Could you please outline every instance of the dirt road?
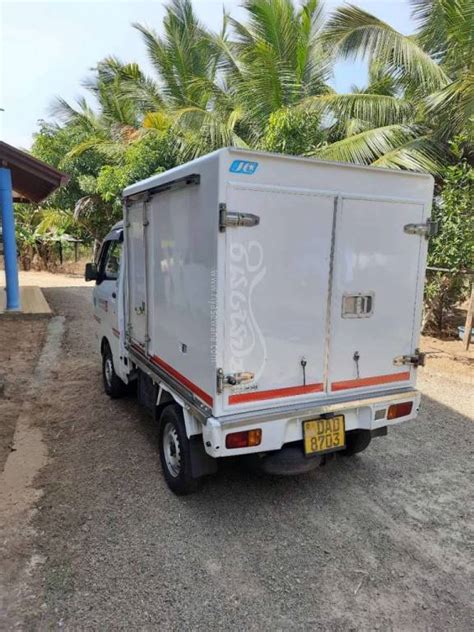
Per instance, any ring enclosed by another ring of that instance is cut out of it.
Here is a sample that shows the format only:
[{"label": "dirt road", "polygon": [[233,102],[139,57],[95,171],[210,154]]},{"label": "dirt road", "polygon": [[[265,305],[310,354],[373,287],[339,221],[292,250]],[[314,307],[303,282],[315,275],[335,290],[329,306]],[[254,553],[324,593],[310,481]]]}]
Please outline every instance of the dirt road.
[{"label": "dirt road", "polygon": [[338,458],[312,474],[296,478],[257,478],[230,462],[197,495],[181,499],[170,494],[161,476],[153,424],[132,399],[112,402],[102,393],[98,356],[94,348],[89,288],[51,288],[44,292],[55,311],[67,319],[60,364],[36,403],[35,421],[47,445],[49,460],[34,483],[43,491],[21,556],[29,571],[5,606],[5,622],[12,628],[31,630],[264,630],[472,630],[472,559],[468,546],[472,533],[470,457],[472,453],[472,420],[442,403],[444,397],[465,412],[469,384],[429,374],[426,384],[431,397],[424,397],[421,417],[374,441],[363,455],[350,459]]}]

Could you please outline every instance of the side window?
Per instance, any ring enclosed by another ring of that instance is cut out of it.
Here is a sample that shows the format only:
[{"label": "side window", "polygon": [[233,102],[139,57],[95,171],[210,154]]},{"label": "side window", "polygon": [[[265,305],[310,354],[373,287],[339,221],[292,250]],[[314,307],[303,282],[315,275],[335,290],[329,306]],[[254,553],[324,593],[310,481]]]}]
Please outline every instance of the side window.
[{"label": "side window", "polygon": [[122,253],[122,243],[116,240],[114,240],[109,242],[107,247],[101,257],[100,268],[103,278],[103,280],[116,280],[119,274],[121,251]]}]

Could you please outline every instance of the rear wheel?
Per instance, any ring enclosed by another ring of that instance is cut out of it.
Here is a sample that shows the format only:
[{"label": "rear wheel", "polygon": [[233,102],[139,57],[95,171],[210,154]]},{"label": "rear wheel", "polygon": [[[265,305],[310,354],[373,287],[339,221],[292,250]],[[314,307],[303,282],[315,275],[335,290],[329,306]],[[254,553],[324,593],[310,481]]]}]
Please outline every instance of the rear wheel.
[{"label": "rear wheel", "polygon": [[116,373],[114,368],[113,357],[109,344],[105,341],[102,353],[102,370],[104,389],[107,395],[108,395],[112,398],[117,398],[121,397],[125,394],[127,385],[124,383]]},{"label": "rear wheel", "polygon": [[345,456],[351,456],[361,452],[365,450],[369,445],[371,441],[371,430],[360,429],[358,430],[350,431],[346,433],[346,448],[341,453]]},{"label": "rear wheel", "polygon": [[176,495],[185,495],[195,492],[199,488],[200,480],[192,477],[190,443],[186,435],[185,425],[181,409],[177,404],[171,404],[164,409],[160,417],[159,426],[159,442],[160,458],[164,476],[169,487]]}]

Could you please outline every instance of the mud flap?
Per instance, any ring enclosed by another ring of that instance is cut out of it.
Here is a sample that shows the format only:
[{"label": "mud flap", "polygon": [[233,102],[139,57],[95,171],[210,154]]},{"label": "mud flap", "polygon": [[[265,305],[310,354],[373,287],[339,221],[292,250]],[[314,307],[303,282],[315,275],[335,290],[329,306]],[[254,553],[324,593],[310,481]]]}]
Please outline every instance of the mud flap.
[{"label": "mud flap", "polygon": [[148,375],[139,370],[138,369],[137,390],[137,398],[139,403],[154,415],[154,420],[155,418],[157,391],[157,387]]},{"label": "mud flap", "polygon": [[204,448],[202,435],[194,435],[189,438],[191,462],[191,470],[193,478],[199,478],[206,475],[215,474],[218,468],[217,460],[207,454]]},{"label": "mud flap", "polygon": [[388,428],[385,426],[383,427],[371,430],[371,438],[385,436],[388,434]]}]

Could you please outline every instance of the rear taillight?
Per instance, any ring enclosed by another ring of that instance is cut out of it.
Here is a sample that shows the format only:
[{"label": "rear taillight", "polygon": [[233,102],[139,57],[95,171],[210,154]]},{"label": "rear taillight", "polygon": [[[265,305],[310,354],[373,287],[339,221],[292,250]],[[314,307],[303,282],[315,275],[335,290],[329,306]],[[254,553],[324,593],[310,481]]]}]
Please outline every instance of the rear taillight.
[{"label": "rear taillight", "polygon": [[413,402],[405,402],[391,405],[388,409],[387,419],[391,420],[409,415],[411,413],[413,406]]},{"label": "rear taillight", "polygon": [[261,429],[251,429],[253,430],[243,431],[227,434],[226,439],[226,448],[231,449],[243,448],[250,447],[254,447],[260,445],[262,433]]}]

